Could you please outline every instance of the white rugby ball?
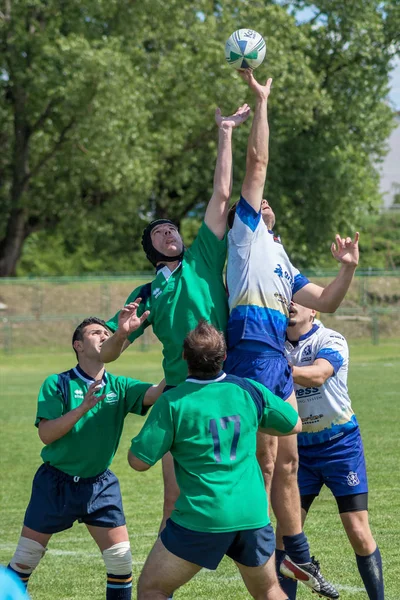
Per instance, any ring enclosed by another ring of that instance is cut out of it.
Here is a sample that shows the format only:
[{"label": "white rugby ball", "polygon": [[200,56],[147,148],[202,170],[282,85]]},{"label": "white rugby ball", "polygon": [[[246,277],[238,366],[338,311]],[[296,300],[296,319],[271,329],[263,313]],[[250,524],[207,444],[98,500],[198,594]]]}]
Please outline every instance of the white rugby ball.
[{"label": "white rugby ball", "polygon": [[249,68],[254,69],[260,65],[263,61],[266,53],[266,43],[262,36],[256,31],[249,29],[239,29],[232,34],[227,41],[225,47],[225,56],[228,63],[236,69],[244,69]]}]

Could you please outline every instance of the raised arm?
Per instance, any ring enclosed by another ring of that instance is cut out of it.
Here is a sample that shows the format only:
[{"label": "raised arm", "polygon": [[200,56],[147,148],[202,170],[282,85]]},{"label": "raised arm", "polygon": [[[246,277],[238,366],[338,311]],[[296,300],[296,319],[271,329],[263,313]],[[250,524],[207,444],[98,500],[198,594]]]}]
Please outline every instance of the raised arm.
[{"label": "raised arm", "polygon": [[138,297],[136,301],[128,304],[120,311],[118,318],[118,327],[113,335],[103,342],[100,353],[100,360],[105,363],[111,362],[117,359],[121,354],[130,344],[128,336],[135,331],[142,325],[149,315],[149,311],[145,311],[141,317],[137,316],[137,310],[142,299]]},{"label": "raised arm", "polygon": [[350,237],[343,238],[336,234],[336,244],[332,243],[331,250],[332,254],[337,261],[341,263],[341,268],[336,278],[324,288],[310,282],[293,295],[293,301],[307,307],[323,312],[330,313],[335,311],[339,307],[345,296],[352,282],[359,259],[359,251],[358,247],[359,233],[356,232],[353,242]]},{"label": "raised arm", "polygon": [[256,95],[256,102],[254,116],[248,143],[246,162],[246,173],[242,187],[242,195],[257,213],[260,211],[263,196],[269,155],[268,156],[269,131],[267,109],[267,103],[272,82],[269,78],[264,86],[258,83],[254,77],[253,72],[249,69],[247,69],[240,74]]},{"label": "raised arm", "polygon": [[244,104],[232,115],[227,117],[223,117],[219,108],[216,109],[215,117],[218,128],[218,151],[214,179],[213,193],[206,210],[205,217],[205,222],[208,227],[219,239],[223,239],[226,232],[227,217],[232,185],[232,131],[247,119],[250,113],[250,109],[248,105]]}]

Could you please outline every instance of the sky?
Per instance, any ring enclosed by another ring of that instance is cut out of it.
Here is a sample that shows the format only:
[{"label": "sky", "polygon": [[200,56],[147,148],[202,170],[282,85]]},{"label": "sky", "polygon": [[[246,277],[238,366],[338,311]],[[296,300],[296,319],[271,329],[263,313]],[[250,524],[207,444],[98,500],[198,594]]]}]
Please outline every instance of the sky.
[{"label": "sky", "polygon": [[391,85],[391,90],[389,96],[390,99],[393,103],[396,108],[400,111],[400,58],[397,58],[396,65],[394,71],[392,72]]}]

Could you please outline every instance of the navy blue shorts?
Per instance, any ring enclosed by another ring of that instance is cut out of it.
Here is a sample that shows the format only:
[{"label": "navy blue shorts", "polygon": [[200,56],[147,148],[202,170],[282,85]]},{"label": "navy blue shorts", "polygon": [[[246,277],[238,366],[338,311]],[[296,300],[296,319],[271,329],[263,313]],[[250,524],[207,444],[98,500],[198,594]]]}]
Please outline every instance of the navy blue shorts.
[{"label": "navy blue shorts", "polygon": [[45,463],[38,470],[33,481],[31,498],[25,514],[24,525],[38,532],[52,534],[71,528],[75,520],[90,525],[108,528],[118,527],[126,524],[122,503],[120,488],[117,477],[109,469],[94,478],[80,478],[71,476]]},{"label": "navy blue shorts", "polygon": [[271,524],[261,528],[230,532],[216,533],[197,532],[183,527],[168,518],[165,529],[161,532],[161,540],[167,550],[182,559],[210,570],[215,570],[225,555],[244,566],[255,567],[265,564],[275,551],[275,536]]},{"label": "navy blue shorts", "polygon": [[293,384],[292,371],[285,357],[281,353],[258,352],[250,351],[245,349],[234,348],[228,351],[228,355],[224,367],[224,371],[228,374],[232,374],[241,377],[245,377],[256,381],[262,384],[276,395],[286,401],[294,390]]},{"label": "navy blue shorts", "polygon": [[323,443],[306,446],[298,446],[299,456],[298,482],[301,495],[318,495],[324,483],[330,489],[335,497],[367,493],[368,489],[366,467],[363,446],[359,428],[352,431],[341,437]]}]

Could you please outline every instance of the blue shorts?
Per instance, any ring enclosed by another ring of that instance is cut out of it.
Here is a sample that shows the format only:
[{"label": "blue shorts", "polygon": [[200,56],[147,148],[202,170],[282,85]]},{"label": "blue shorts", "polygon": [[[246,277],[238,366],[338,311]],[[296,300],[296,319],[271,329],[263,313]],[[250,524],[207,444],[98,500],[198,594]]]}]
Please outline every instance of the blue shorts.
[{"label": "blue shorts", "polygon": [[230,532],[216,533],[197,532],[183,527],[168,518],[165,529],[161,532],[161,540],[167,550],[173,554],[189,562],[211,570],[215,571],[225,554],[237,562],[248,567],[256,567],[265,564],[275,551],[275,536],[271,524],[261,528]]},{"label": "blue shorts", "polygon": [[277,352],[256,352],[245,349],[234,348],[228,351],[228,355],[224,367],[224,371],[228,374],[249,378],[262,384],[272,392],[283,400],[287,400],[294,390],[293,384],[292,371],[284,355]]},{"label": "blue shorts", "polygon": [[75,478],[45,463],[38,470],[33,481],[31,498],[25,514],[24,525],[38,532],[52,534],[71,528],[76,519],[88,525],[109,528],[114,528],[126,524],[122,505],[122,501],[119,483],[117,478],[109,469],[94,478]]},{"label": "blue shorts", "polygon": [[298,446],[299,456],[298,482],[301,496],[310,495],[318,495],[324,483],[330,489],[335,497],[367,493],[368,489],[366,467],[362,441],[359,427],[341,437],[319,444],[304,446]]}]

